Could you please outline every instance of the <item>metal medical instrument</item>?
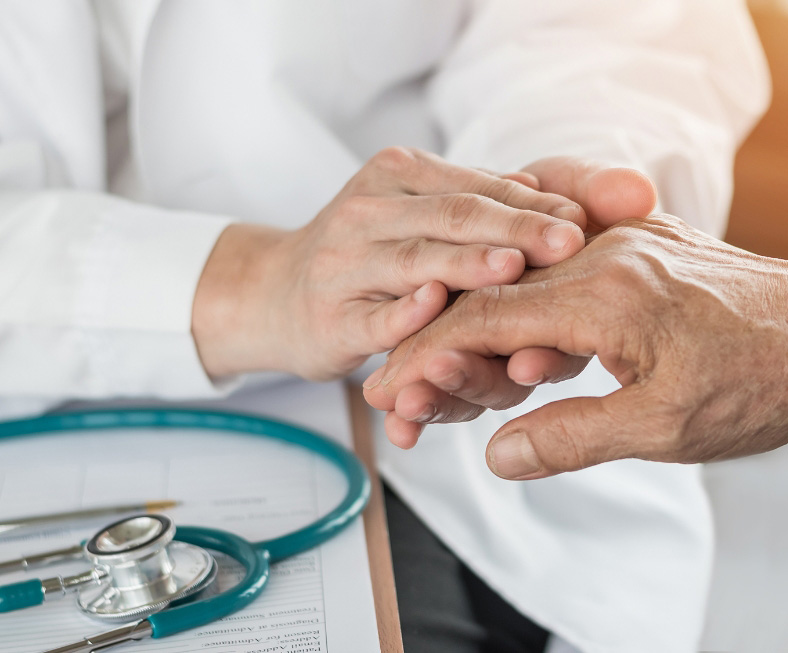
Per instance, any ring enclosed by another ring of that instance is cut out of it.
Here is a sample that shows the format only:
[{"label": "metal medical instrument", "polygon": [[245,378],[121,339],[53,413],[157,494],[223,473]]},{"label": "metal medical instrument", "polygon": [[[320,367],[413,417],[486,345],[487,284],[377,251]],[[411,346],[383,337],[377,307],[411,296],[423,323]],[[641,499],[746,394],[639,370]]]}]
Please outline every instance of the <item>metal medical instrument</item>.
[{"label": "metal medical instrument", "polygon": [[178,505],[178,501],[166,500],[155,500],[141,503],[105,506],[55,513],[20,517],[0,521],[0,537],[6,537],[13,531],[31,528],[36,528],[52,524],[77,520],[90,519],[107,516],[118,515],[142,512],[154,513],[171,509]]},{"label": "metal medical instrument", "polygon": [[[108,525],[84,544],[0,563],[0,573],[48,565],[82,556],[92,564],[91,569],[72,576],[29,580],[0,587],[0,613],[30,607],[77,592],[79,608],[90,617],[110,623],[132,622],[44,653],[87,653],[146,638],[160,638],[209,623],[243,608],[258,596],[268,580],[270,564],[323,543],[349,524],[366,506],[371,486],[364,466],[353,454],[336,443],[299,427],[251,415],[199,410],[123,409],[117,410],[56,414],[32,419],[0,423],[0,439],[57,432],[102,429],[159,428],[231,431],[277,439],[306,448],[331,462],[343,472],[349,485],[345,496],[332,511],[303,528],[268,541],[252,542],[229,532],[201,527],[175,526],[169,516],[145,514],[129,517]],[[245,577],[232,588],[204,599],[200,594],[216,578],[217,564],[208,549],[235,558],[245,569]]]}]

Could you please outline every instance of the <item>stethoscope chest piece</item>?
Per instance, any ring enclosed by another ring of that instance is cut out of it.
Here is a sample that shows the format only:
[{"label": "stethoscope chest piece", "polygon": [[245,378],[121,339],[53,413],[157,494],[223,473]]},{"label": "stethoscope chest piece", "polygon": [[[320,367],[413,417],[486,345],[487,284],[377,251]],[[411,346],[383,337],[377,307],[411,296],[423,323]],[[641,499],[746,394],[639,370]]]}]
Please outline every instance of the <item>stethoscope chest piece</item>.
[{"label": "stethoscope chest piece", "polygon": [[100,575],[99,584],[80,588],[78,602],[80,607],[87,615],[104,621],[123,622],[143,618],[161,610],[170,604],[202,590],[214,580],[218,568],[211,554],[200,547],[174,540],[175,530],[174,524],[168,517],[160,515],[140,515],[116,522],[95,535],[85,546],[85,553]]}]

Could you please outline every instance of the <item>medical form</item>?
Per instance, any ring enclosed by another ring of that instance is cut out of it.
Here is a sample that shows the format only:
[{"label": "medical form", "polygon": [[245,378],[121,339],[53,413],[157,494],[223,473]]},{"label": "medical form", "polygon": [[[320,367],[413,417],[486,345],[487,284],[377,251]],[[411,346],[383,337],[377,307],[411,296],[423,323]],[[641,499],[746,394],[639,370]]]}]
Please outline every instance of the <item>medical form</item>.
[{"label": "medical form", "polygon": [[[279,535],[305,524],[332,508],[345,491],[342,475],[310,453],[282,443],[237,434],[190,431],[142,431],[102,432],[39,436],[0,443],[0,515],[44,513],[139,499],[155,495],[179,500],[183,503],[168,514],[179,524],[217,527],[256,540]],[[248,608],[201,628],[167,638],[128,645],[129,650],[174,653],[203,650],[218,653],[318,652],[323,653],[365,653],[380,651],[362,522],[358,519],[350,528],[322,546],[274,565],[268,587]],[[291,383],[246,390],[222,402],[200,405],[268,416],[315,429],[350,446],[351,434],[342,384]],[[58,646],[107,628],[81,614],[71,596],[36,608],[0,615],[0,650],[9,653],[31,653]],[[57,528],[0,538],[0,559],[14,558],[23,553],[55,548],[85,539],[105,524],[101,520],[71,528]],[[59,567],[3,576],[4,582],[76,572],[88,565],[78,562]],[[223,589],[239,579],[241,567],[220,555],[219,588]]]}]

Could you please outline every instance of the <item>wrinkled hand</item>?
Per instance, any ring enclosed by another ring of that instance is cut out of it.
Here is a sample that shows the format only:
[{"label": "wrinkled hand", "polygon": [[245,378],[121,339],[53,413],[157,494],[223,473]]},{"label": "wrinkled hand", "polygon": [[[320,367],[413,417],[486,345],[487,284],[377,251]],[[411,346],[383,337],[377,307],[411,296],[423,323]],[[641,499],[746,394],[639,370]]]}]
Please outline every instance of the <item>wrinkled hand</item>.
[{"label": "wrinkled hand", "polygon": [[624,387],[603,398],[575,398],[553,402],[507,423],[492,438],[487,451],[489,467],[502,478],[534,479],[627,457],[689,463],[728,458],[772,450],[788,441],[788,262],[757,256],[713,239],[673,217],[664,215],[624,222],[599,235],[578,255],[549,269],[527,272],[521,285],[489,288],[468,293],[461,304],[416,335],[389,363],[397,372],[387,387],[393,393],[422,376],[423,362],[434,349],[455,348],[486,356],[508,356],[526,346],[554,347],[571,355],[596,356]]},{"label": "wrinkled hand", "polygon": [[[539,383],[556,382],[576,375],[586,366],[589,357],[568,356],[554,349],[535,347],[516,352],[511,363],[505,357],[485,358],[466,351],[435,351],[424,360],[423,378],[401,388],[394,394],[385,382],[372,389],[372,385],[382,377],[373,378],[364,385],[371,386],[365,393],[369,402],[376,408],[387,411],[386,428],[392,442],[405,448],[415,445],[425,423],[467,421],[476,417],[487,408],[504,409],[521,403]],[[656,191],[650,180],[636,170],[610,167],[599,162],[571,157],[556,157],[541,160],[523,169],[539,178],[541,188],[577,201],[585,210],[588,218],[586,233],[592,235],[626,218],[647,216],[656,203]],[[516,373],[510,378],[507,374],[507,366]],[[407,341],[395,353],[395,358],[407,345]],[[464,297],[459,297],[458,304],[462,304]]]},{"label": "wrinkled hand", "polygon": [[435,318],[446,306],[447,292],[515,282],[527,265],[539,267],[555,263],[582,249],[586,215],[573,200],[532,189],[538,183],[532,175],[516,175],[516,181],[450,164],[435,155],[412,149],[390,148],[375,155],[316,218],[302,229],[290,232],[244,224],[230,225],[220,238],[207,263],[195,297],[192,329],[204,368],[213,376],[256,370],[284,370],[317,381],[347,374],[372,354],[390,349]]}]

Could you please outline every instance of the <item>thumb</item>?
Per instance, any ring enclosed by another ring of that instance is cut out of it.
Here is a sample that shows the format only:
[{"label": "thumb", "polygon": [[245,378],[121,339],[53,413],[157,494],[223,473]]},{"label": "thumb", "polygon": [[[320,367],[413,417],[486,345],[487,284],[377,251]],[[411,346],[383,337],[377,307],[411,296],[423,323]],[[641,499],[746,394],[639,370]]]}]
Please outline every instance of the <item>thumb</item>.
[{"label": "thumb", "polygon": [[656,428],[642,410],[642,386],[630,385],[603,397],[587,397],[567,399],[553,402],[508,422],[494,435],[487,447],[488,467],[499,477],[511,480],[526,480],[542,478],[563,472],[577,470],[612,460],[633,457],[640,457]]},{"label": "thumb", "polygon": [[585,211],[590,222],[598,228],[603,229],[628,218],[643,218],[651,213],[657,203],[657,193],[655,185],[647,176],[636,170],[629,168],[613,167],[598,161],[576,157],[563,156],[542,159],[522,169],[523,171],[534,175],[539,179],[541,191],[561,195],[581,205]]}]

